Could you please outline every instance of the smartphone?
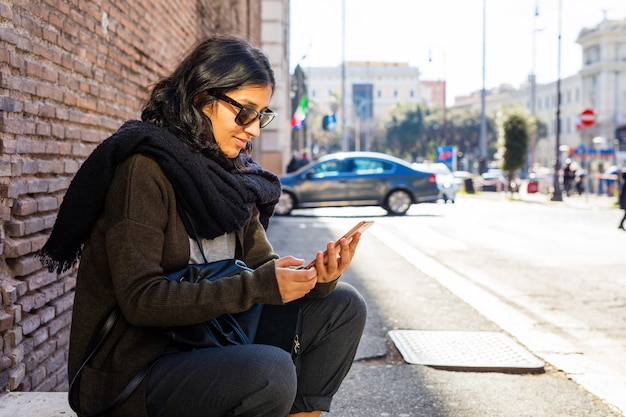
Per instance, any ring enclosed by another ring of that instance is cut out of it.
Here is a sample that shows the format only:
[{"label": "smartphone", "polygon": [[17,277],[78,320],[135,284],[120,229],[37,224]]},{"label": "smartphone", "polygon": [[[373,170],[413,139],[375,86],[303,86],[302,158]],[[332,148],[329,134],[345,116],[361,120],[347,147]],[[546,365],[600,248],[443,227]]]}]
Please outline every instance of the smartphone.
[{"label": "smartphone", "polygon": [[[363,220],[358,223],[351,229],[337,240],[334,244],[339,246],[341,239],[347,239],[349,244],[353,236],[357,233],[362,233],[366,231],[370,227],[374,224],[374,220]],[[314,266],[316,260],[314,260],[304,267],[304,269],[308,269]],[[327,255],[327,251],[324,251],[325,258]]]}]

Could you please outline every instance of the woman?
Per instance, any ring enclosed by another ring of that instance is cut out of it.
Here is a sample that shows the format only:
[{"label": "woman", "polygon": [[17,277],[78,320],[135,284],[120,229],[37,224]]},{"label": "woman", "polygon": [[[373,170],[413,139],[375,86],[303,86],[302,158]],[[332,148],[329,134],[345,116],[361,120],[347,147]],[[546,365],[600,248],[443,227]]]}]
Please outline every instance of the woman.
[{"label": "woman", "polygon": [[[95,150],[80,168],[67,192],[51,236],[41,252],[42,263],[60,272],[71,268],[80,256],[71,331],[68,376],[72,380],[109,312],[118,305],[122,314],[100,351],[82,371],[76,402],[87,415],[109,404],[140,369],[155,358],[162,357],[129,398],[106,414],[112,416],[261,416],[316,415],[329,410],[330,403],[351,365],[365,323],[365,304],[354,288],[337,280],[349,266],[360,237],[327,246],[328,258],[318,251],[314,269],[297,269],[305,260],[275,255],[265,232],[281,191],[278,178],[255,163],[249,156],[252,142],[276,115],[268,108],[276,81],[266,55],[240,38],[215,36],[198,44],[171,75],[156,84],[142,113],[142,121],[129,121]],[[273,346],[254,344],[180,351],[155,329],[200,323],[223,314],[244,311],[255,303],[279,305],[301,299],[302,318],[300,371],[297,375],[290,353]],[[162,275],[201,261],[190,223],[182,213],[189,213],[209,261],[238,257],[255,271],[230,278],[198,284],[167,282]]]}]

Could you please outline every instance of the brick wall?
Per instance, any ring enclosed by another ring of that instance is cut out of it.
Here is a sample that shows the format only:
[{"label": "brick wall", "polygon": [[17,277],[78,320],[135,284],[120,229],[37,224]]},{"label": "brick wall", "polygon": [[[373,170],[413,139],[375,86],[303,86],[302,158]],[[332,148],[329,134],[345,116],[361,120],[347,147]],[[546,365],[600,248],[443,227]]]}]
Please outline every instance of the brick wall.
[{"label": "brick wall", "polygon": [[97,144],[110,135],[125,119],[138,118],[150,84],[171,70],[180,56],[199,38],[212,33],[238,33],[259,44],[261,2],[254,0],[118,0],[0,0],[0,290],[2,306],[0,310],[0,391],[58,391],[67,389],[66,361],[75,279],[75,270],[58,276],[43,269],[34,254],[46,241],[65,191],[81,163]]}]

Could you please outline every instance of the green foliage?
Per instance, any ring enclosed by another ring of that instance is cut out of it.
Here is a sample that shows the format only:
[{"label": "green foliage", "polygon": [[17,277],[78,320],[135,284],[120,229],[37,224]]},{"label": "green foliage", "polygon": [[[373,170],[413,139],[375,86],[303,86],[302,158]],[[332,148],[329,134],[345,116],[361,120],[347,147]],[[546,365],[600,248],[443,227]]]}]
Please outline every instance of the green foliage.
[{"label": "green foliage", "polygon": [[503,123],[503,129],[504,149],[502,165],[504,171],[513,172],[521,168],[524,164],[527,153],[529,140],[528,125],[526,118],[518,114],[511,114],[506,117]]},{"label": "green foliage", "polygon": [[387,133],[384,151],[402,157],[414,154],[419,151],[422,147],[425,128],[424,121],[424,110],[420,107],[414,108],[398,106],[391,112],[391,118],[387,126]]},{"label": "green foliage", "polygon": [[[447,145],[452,145],[457,146],[458,152],[464,155],[479,155],[480,130],[481,120],[480,111],[476,109],[462,108],[448,111],[445,137]],[[496,145],[495,122],[490,118],[486,117],[487,133],[486,137],[487,155],[488,160],[492,159],[496,149]]]},{"label": "green foliage", "polygon": [[[372,143],[372,150],[389,153],[410,160],[436,160],[438,146],[456,146],[460,154],[471,156],[478,155],[480,128],[480,115],[478,111],[467,109],[457,109],[444,112],[443,108],[431,108],[423,106],[397,106],[393,111],[391,116],[385,125],[385,129],[377,141]],[[494,124],[492,120],[487,119],[488,155],[493,155],[495,151],[495,139]]]}]

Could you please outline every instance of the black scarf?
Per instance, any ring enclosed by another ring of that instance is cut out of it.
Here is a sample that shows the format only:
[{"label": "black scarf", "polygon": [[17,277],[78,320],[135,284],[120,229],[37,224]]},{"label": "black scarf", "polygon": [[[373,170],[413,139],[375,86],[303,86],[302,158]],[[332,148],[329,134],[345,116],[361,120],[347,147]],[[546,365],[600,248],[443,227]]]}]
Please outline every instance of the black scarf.
[{"label": "black scarf", "polygon": [[[260,212],[261,223],[266,229],[281,192],[280,183],[276,175],[262,168],[249,157],[245,156],[245,169],[228,168],[199,152],[193,151],[173,134],[152,124],[139,121],[128,121],[114,134],[98,146],[82,165],[69,186],[61,206],[53,229],[47,242],[38,254],[43,264],[51,271],[62,272],[74,266],[80,257],[83,245],[89,236],[94,224],[102,212],[107,192],[119,164],[134,154],[142,154],[153,158],[161,167],[174,189],[179,207],[187,211],[193,219],[200,237],[211,239],[243,228],[252,215],[252,208],[255,204]],[[184,222],[188,233],[193,236],[188,224]]]}]

